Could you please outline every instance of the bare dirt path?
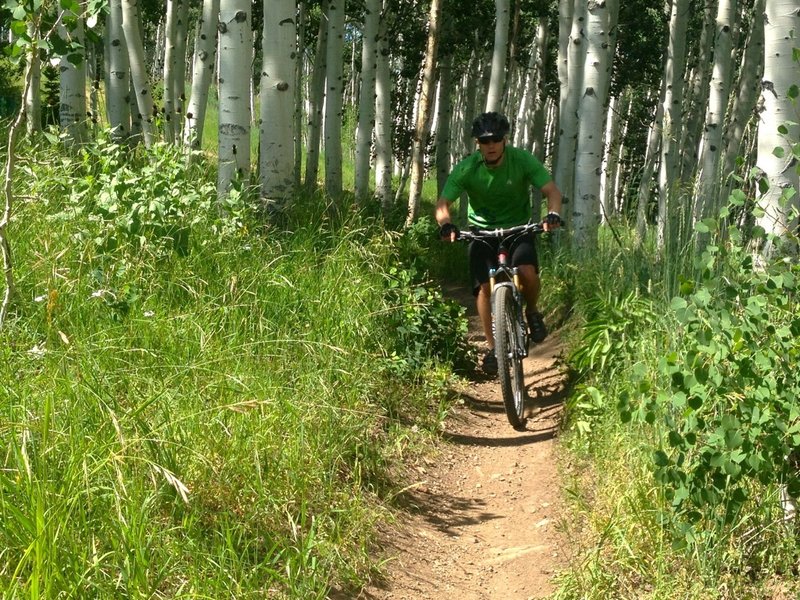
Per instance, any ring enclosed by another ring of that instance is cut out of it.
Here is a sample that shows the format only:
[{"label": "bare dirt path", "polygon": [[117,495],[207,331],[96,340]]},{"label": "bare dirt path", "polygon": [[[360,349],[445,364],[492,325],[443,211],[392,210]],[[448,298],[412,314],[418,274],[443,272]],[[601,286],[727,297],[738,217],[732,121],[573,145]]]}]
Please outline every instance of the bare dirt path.
[{"label": "bare dirt path", "polygon": [[[553,575],[566,564],[564,536],[557,527],[562,498],[556,458],[561,411],[565,392],[565,376],[560,367],[561,346],[558,332],[553,332],[543,344],[534,347],[524,366],[529,393],[527,431],[517,432],[507,423],[497,380],[476,378],[460,391],[462,400],[447,418],[440,452],[427,463],[417,466],[420,481],[407,492],[404,499],[408,508],[397,525],[385,535],[386,577],[362,592],[360,600],[399,600],[448,599],[467,600],[548,598],[554,592]],[[481,350],[486,346],[471,297],[461,290],[447,291],[469,309],[471,339]]]}]

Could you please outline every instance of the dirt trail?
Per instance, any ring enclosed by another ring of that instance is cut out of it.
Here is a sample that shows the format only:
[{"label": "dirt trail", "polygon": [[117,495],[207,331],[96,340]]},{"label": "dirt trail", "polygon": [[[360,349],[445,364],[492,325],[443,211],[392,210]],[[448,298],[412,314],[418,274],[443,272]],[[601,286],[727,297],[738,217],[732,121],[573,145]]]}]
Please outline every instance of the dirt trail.
[{"label": "dirt trail", "polygon": [[[405,494],[408,509],[394,529],[386,534],[386,578],[363,591],[360,600],[412,600],[435,599],[479,600],[498,599],[521,600],[548,598],[554,589],[552,576],[566,564],[566,545],[557,526],[562,499],[555,457],[558,447],[557,436],[565,390],[565,377],[558,364],[562,350],[557,331],[533,349],[525,364],[529,398],[527,431],[515,432],[506,420],[497,379],[476,379],[460,392],[463,402],[447,417],[440,453],[430,463],[418,466],[419,482]],[[468,308],[471,340],[482,350],[486,345],[471,297],[457,289],[449,293]]]}]

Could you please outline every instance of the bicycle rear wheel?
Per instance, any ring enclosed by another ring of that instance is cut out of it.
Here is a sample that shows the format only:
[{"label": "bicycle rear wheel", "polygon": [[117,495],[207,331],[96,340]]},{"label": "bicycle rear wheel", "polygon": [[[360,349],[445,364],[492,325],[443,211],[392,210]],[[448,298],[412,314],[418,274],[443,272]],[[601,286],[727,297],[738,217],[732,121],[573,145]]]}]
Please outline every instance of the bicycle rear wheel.
[{"label": "bicycle rear wheel", "polygon": [[505,410],[510,423],[516,430],[523,430],[525,426],[524,412],[525,408],[525,394],[523,360],[519,350],[518,329],[517,325],[519,318],[517,313],[519,309],[513,297],[513,290],[507,286],[501,286],[496,289],[494,308],[496,346],[495,351],[498,364],[498,371]]}]

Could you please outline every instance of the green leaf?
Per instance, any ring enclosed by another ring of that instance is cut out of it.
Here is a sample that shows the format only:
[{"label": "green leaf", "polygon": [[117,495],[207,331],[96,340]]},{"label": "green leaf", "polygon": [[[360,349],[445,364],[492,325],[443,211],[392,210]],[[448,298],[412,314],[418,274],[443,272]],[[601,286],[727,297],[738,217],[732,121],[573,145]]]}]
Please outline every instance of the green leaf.
[{"label": "green leaf", "polygon": [[718,452],[713,454],[710,458],[708,462],[709,462],[710,466],[717,468],[721,467],[725,461],[724,456]]},{"label": "green leaf", "polygon": [[676,311],[681,310],[687,308],[688,302],[684,298],[678,297],[674,297],[671,302],[671,310]]},{"label": "green leaf", "polygon": [[735,450],[730,453],[730,460],[738,465],[742,463],[748,455],[744,452],[740,450]]},{"label": "green leaf", "polygon": [[741,472],[741,467],[730,460],[725,461],[723,469],[729,475],[734,477],[738,476]]},{"label": "green leaf", "polygon": [[707,306],[711,301],[711,295],[707,288],[700,288],[694,295],[694,299],[697,304],[701,306]]},{"label": "green leaf", "polygon": [[662,450],[658,450],[653,453],[653,461],[656,466],[661,467],[666,467],[669,463],[669,459],[666,453]]},{"label": "green leaf", "polygon": [[24,21],[20,20],[13,20],[11,24],[11,31],[15,37],[20,38],[27,39],[27,27]]},{"label": "green leaf", "polygon": [[676,431],[670,431],[668,435],[668,439],[669,443],[672,447],[680,447],[684,445],[684,440],[682,436]]},{"label": "green leaf", "polygon": [[684,502],[689,496],[689,491],[685,486],[681,485],[675,490],[672,502],[673,506],[678,506]]},{"label": "green leaf", "polygon": [[747,464],[755,471],[759,470],[763,461],[758,454],[750,454],[746,460]]},{"label": "green leaf", "polygon": [[672,387],[679,389],[686,389],[684,373],[680,371],[677,371],[672,374],[671,378],[672,382]]},{"label": "green leaf", "polygon": [[686,406],[687,398],[686,394],[682,392],[677,392],[671,396],[671,402],[674,407],[679,410],[684,408]]}]

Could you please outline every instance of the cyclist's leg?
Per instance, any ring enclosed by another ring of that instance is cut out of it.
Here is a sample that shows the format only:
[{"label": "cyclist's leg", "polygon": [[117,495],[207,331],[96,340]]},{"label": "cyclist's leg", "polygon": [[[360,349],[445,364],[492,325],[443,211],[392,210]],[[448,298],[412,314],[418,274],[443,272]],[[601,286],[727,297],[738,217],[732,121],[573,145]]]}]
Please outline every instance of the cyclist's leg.
[{"label": "cyclist's leg", "polygon": [[541,281],[537,270],[535,266],[531,264],[519,264],[518,271],[522,285],[522,292],[526,302],[527,312],[538,312],[538,303],[541,287]]},{"label": "cyclist's leg", "polygon": [[488,352],[483,361],[483,367],[486,372],[491,374],[495,373],[497,368],[494,353],[495,342],[493,333],[491,307],[491,296],[489,280],[489,269],[496,264],[496,249],[494,245],[483,242],[471,242],[469,250],[469,260],[474,294],[476,298],[476,306],[488,347]]},{"label": "cyclist's leg", "polygon": [[527,305],[527,311],[538,311],[538,302],[541,286],[539,275],[538,258],[533,234],[529,234],[516,239],[511,246],[511,260],[513,265],[517,267],[522,287],[522,293]]},{"label": "cyclist's leg", "polygon": [[535,239],[532,235],[523,237],[516,242],[512,249],[512,263],[517,266],[522,286],[522,293],[526,302],[526,317],[533,341],[538,343],[544,340],[548,333],[541,313],[538,307],[538,303],[541,287],[541,281],[539,276],[538,257],[536,252]]},{"label": "cyclist's leg", "polygon": [[476,300],[477,311],[481,321],[487,343],[490,350],[494,348],[495,344],[492,328],[491,300],[490,291],[490,284],[488,282],[480,284]]}]

